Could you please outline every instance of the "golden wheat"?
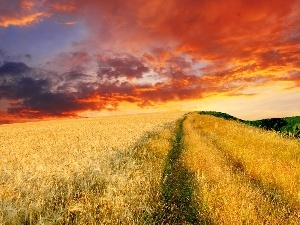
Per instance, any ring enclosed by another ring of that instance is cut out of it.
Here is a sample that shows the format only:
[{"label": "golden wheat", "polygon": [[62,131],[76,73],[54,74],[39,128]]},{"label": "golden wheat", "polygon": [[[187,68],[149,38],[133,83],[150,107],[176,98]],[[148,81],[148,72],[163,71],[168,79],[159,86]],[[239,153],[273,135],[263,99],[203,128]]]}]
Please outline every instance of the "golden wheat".
[{"label": "golden wheat", "polygon": [[299,157],[300,145],[296,140],[283,139],[278,135],[234,122],[210,116],[201,116],[195,113],[189,115],[184,123],[184,148],[183,161],[195,174],[197,186],[197,193],[199,205],[202,206],[200,214],[205,218],[209,218],[217,224],[299,224],[300,220],[297,210],[298,203],[297,199],[299,188],[299,181],[300,165],[298,161]]},{"label": "golden wheat", "polygon": [[141,219],[145,213],[151,214],[155,203],[151,195],[158,196],[160,180],[165,156],[170,148],[171,128],[163,129],[168,123],[173,122],[183,114],[179,113],[164,113],[137,115],[129,115],[97,118],[60,120],[21,124],[0,125],[0,223],[7,224],[63,224],[68,223],[87,224],[117,224],[121,223],[130,224],[136,224]]},{"label": "golden wheat", "polygon": [[299,224],[300,156],[300,141],[282,138],[275,133],[263,131],[256,128],[210,116],[205,116],[194,113],[188,114],[184,120],[178,120],[184,113],[160,113],[154,114],[107,117],[91,119],[78,119],[7,125],[0,126],[0,218],[0,224],[160,224],[173,222],[215,224]]}]

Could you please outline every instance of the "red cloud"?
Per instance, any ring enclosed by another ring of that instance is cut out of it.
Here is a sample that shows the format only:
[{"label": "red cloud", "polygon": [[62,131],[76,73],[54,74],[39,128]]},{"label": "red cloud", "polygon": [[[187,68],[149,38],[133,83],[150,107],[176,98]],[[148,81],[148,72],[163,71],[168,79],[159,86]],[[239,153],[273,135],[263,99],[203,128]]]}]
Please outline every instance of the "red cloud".
[{"label": "red cloud", "polygon": [[77,8],[74,5],[70,4],[62,4],[58,2],[51,4],[51,8],[52,8],[56,11],[61,11],[70,12],[75,10]]},{"label": "red cloud", "polygon": [[17,26],[26,26],[41,21],[44,17],[48,17],[51,15],[47,12],[43,11],[37,9],[39,5],[41,5],[39,1],[31,0],[20,0],[18,1],[2,1],[0,5],[0,27]]},{"label": "red cloud", "polygon": [[[215,0],[155,0],[151,1],[139,0],[113,0],[109,1],[99,0],[73,0],[49,1],[39,5],[42,11],[36,11],[31,1],[20,1],[16,12],[10,11],[0,17],[0,27],[6,17],[16,18],[19,13],[21,18],[33,16],[27,23],[37,22],[44,14],[33,13],[49,13],[53,16],[67,17],[68,21],[79,21],[87,27],[86,39],[74,46],[83,50],[62,54],[52,62],[68,68],[59,76],[61,80],[55,82],[50,76],[42,82],[36,78],[15,80],[10,86],[1,87],[0,93],[4,97],[16,100],[25,99],[10,112],[29,112],[35,114],[40,112],[58,115],[74,114],[84,110],[100,110],[108,107],[117,108],[120,102],[128,102],[135,103],[142,107],[160,102],[195,99],[221,92],[232,96],[242,94],[240,91],[252,85],[263,85],[272,81],[290,80],[299,86],[300,56],[299,42],[300,22],[300,0],[259,0],[247,1],[231,0],[227,1]],[[30,81],[35,87],[36,95],[27,96],[24,88]],[[45,99],[51,100],[57,107],[51,110],[51,104],[43,103]],[[5,26],[14,25],[7,18]],[[92,74],[90,65],[96,65]],[[21,25],[26,23],[17,22]]]}]

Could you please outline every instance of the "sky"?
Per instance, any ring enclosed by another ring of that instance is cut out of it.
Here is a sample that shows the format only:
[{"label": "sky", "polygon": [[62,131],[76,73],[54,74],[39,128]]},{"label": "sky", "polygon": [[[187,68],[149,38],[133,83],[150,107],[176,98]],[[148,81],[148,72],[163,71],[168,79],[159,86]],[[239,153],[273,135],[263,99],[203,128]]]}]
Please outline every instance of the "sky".
[{"label": "sky", "polygon": [[0,114],[2,122],[16,121],[24,119],[40,119],[66,117],[90,117],[102,115],[109,115],[180,110],[184,111],[209,110],[225,112],[243,119],[257,119],[300,115],[300,0],[184,0],[84,0],[0,0]]}]

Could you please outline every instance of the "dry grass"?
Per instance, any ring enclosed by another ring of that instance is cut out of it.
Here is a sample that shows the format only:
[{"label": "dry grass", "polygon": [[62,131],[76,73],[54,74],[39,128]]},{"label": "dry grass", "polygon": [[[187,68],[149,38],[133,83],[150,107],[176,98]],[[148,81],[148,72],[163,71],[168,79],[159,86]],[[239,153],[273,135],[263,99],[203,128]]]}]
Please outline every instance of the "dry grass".
[{"label": "dry grass", "polygon": [[0,224],[100,224],[136,224],[146,220],[155,209],[160,193],[161,176],[164,165],[165,158],[170,148],[170,141],[174,127],[174,121],[180,117],[183,113],[162,113],[156,114],[121,116],[86,119],[51,121],[33,123],[4,125],[0,126]]},{"label": "dry grass", "polygon": [[155,114],[107,117],[91,119],[66,120],[7,125],[0,125],[0,224],[229,224],[300,224],[300,144],[298,140],[285,139],[274,133],[219,118],[191,113],[181,120],[182,113]]},{"label": "dry grass", "polygon": [[274,133],[264,131],[235,122],[222,119],[210,116],[201,116],[195,113],[189,115],[184,123],[184,149],[183,160],[190,170],[194,172],[197,185],[197,200],[202,210],[200,213],[202,217],[211,219],[216,224],[299,224],[300,220],[299,215],[300,165],[299,161],[300,151],[300,145],[299,141],[295,140],[284,139]]}]

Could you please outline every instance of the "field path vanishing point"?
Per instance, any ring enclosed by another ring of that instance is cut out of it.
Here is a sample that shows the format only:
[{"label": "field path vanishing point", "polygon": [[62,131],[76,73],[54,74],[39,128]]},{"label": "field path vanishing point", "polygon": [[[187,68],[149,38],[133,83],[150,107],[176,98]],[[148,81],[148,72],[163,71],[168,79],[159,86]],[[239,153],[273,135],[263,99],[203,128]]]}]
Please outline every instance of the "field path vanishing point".
[{"label": "field path vanishing point", "polygon": [[[31,123],[27,125],[10,125],[0,127],[0,212],[0,224],[209,224],[300,224],[300,141],[284,138],[272,132],[265,131],[236,122],[196,113],[178,114],[142,115],[55,122]],[[145,126],[141,129],[142,122]]]},{"label": "field path vanishing point", "polygon": [[232,121],[228,121],[211,116],[205,116],[194,113],[189,113],[180,121],[174,136],[172,147],[167,157],[163,176],[162,191],[162,198],[165,205],[161,210],[161,214],[158,224],[300,224],[300,194],[299,190],[300,184],[300,143],[296,140],[285,139],[275,134]]},{"label": "field path vanishing point", "polygon": [[165,167],[163,172],[162,181],[162,186],[161,195],[162,203],[161,207],[157,209],[153,216],[153,223],[158,224],[203,224],[207,223],[198,216],[199,208],[195,200],[194,183],[194,177],[193,173],[189,171],[183,163],[181,159],[181,155],[183,150],[183,123],[186,117],[185,117],[177,122],[177,128],[173,136],[173,141],[169,152],[166,158]]}]

